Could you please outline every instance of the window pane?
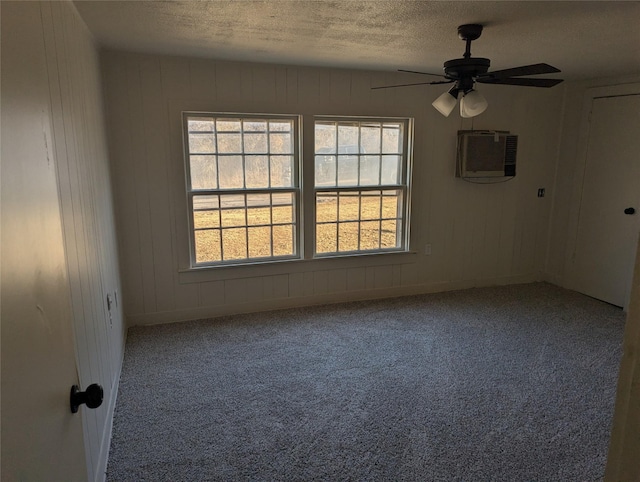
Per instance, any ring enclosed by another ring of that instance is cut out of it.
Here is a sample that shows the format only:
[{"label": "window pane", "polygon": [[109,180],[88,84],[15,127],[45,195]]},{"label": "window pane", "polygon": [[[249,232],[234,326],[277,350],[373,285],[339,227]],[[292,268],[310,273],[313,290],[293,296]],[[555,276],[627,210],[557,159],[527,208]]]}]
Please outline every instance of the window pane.
[{"label": "window pane", "polygon": [[270,198],[269,194],[249,194],[247,197],[248,210],[247,211],[247,225],[266,225],[271,224],[271,215]]},{"label": "window pane", "polygon": [[358,182],[358,157],[356,156],[338,155],[338,186],[355,186]]},{"label": "window pane", "polygon": [[366,250],[379,249],[380,245],[380,221],[365,221],[360,223],[360,250]]},{"label": "window pane", "polygon": [[380,219],[381,199],[381,193],[378,191],[368,191],[362,193],[361,202],[361,219],[365,220],[369,220]]},{"label": "window pane", "polygon": [[380,171],[380,156],[365,155],[360,157],[360,185],[379,185]]},{"label": "window pane", "polygon": [[248,253],[250,258],[269,257],[271,256],[271,226],[265,226],[263,227],[252,227],[248,228]]},{"label": "window pane", "polygon": [[315,158],[315,186],[336,186],[336,156],[324,155],[317,155]]},{"label": "window pane", "polygon": [[359,128],[358,124],[352,124],[340,123],[338,126],[338,152],[351,153],[357,153],[359,150]]},{"label": "window pane", "polygon": [[357,222],[347,222],[345,223],[340,223],[338,233],[339,238],[338,241],[338,248],[340,252],[350,251],[354,251],[358,250],[359,240],[359,231]]},{"label": "window pane", "polygon": [[402,137],[402,124],[385,123],[383,128],[382,147],[382,153],[402,153],[403,140]]},{"label": "window pane", "polygon": [[221,211],[222,225],[223,227],[238,226],[245,226],[246,222],[245,213],[246,213],[244,195],[227,195],[225,196],[221,196]]},{"label": "window pane", "polygon": [[293,122],[288,120],[284,121],[276,120],[269,120],[269,130],[272,131],[288,132],[293,131]]},{"label": "window pane", "polygon": [[223,131],[230,132],[241,132],[241,124],[240,120],[236,119],[216,119],[216,130],[219,132]]},{"label": "window pane", "polygon": [[382,157],[382,184],[398,184],[400,181],[400,156],[394,155],[386,155]]},{"label": "window pane", "polygon": [[242,153],[242,138],[240,134],[219,133],[217,141],[218,141],[217,147],[219,153],[228,154],[237,154]]},{"label": "window pane", "polygon": [[384,191],[382,199],[382,218],[395,218],[400,217],[399,207],[400,197],[400,191]]},{"label": "window pane", "polygon": [[189,157],[190,161],[190,165],[191,183],[192,189],[217,189],[217,179],[216,156],[210,156],[192,155]]},{"label": "window pane", "polygon": [[246,228],[234,228],[230,229],[223,229],[222,232],[223,259],[226,260],[242,259],[247,257]]},{"label": "window pane", "polygon": [[209,117],[188,117],[188,131],[203,131],[214,132],[214,119]]},{"label": "window pane", "polygon": [[336,154],[337,152],[336,136],[337,130],[335,123],[326,123],[318,122],[315,126],[315,154]]},{"label": "window pane", "polygon": [[189,151],[191,154],[208,153],[216,153],[215,134],[202,134],[190,133],[189,136]]},{"label": "window pane", "polygon": [[273,201],[273,218],[272,222],[275,224],[281,224],[283,223],[292,224],[294,220],[293,203],[293,195],[290,193],[275,193],[272,195]]},{"label": "window pane", "polygon": [[397,229],[399,225],[395,220],[391,221],[381,221],[381,228],[382,229],[381,236],[381,248],[390,248],[399,247],[398,242],[398,238],[399,238]]},{"label": "window pane", "polygon": [[293,223],[293,213],[292,206],[273,206],[273,224],[289,223]]},{"label": "window pane", "polygon": [[317,195],[316,200],[316,216],[317,222],[326,222],[337,221],[337,194],[333,193],[327,194],[322,193]]},{"label": "window pane", "polygon": [[270,145],[269,148],[271,153],[276,154],[293,154],[293,145],[291,133],[275,133],[271,132],[269,136]]},{"label": "window pane", "polygon": [[381,128],[380,124],[369,124],[361,126],[361,141],[360,152],[372,154],[380,153],[381,147]]},{"label": "window pane", "polygon": [[221,215],[222,227],[246,226],[245,216],[246,210],[243,208],[239,208],[237,209],[226,209],[221,211]]},{"label": "window pane", "polygon": [[259,156],[253,155],[251,156],[245,156],[245,180],[247,188],[269,188],[269,177],[268,156]]},{"label": "window pane", "polygon": [[219,200],[217,195],[197,195],[193,197],[193,208],[195,211],[199,210],[214,209],[219,209]]},{"label": "window pane", "polygon": [[292,180],[293,182],[292,173],[292,166],[293,158],[290,156],[270,156],[271,166],[271,187],[293,187]]},{"label": "window pane", "polygon": [[245,131],[266,132],[267,128],[267,123],[263,120],[245,120],[243,123],[243,127]]},{"label": "window pane", "polygon": [[251,154],[251,153],[264,154],[268,153],[267,133],[244,133],[244,152]]},{"label": "window pane", "polygon": [[193,218],[194,228],[198,229],[201,228],[209,228],[220,227],[220,214],[219,210],[203,210],[199,211],[193,211]]},{"label": "window pane", "polygon": [[196,263],[201,263],[221,261],[221,247],[220,230],[214,229],[216,230],[209,230],[195,231],[195,241]]},{"label": "window pane", "polygon": [[219,168],[219,185],[221,189],[243,188],[243,175],[242,156],[221,156],[218,158]]},{"label": "window pane", "polygon": [[282,256],[294,254],[293,247],[294,243],[293,230],[292,225],[283,225],[279,226],[273,226],[273,256]]},{"label": "window pane", "polygon": [[316,225],[316,253],[324,253],[337,252],[337,224],[332,223],[328,224],[320,224]]},{"label": "window pane", "polygon": [[339,221],[355,220],[359,220],[359,193],[341,193],[339,197]]}]

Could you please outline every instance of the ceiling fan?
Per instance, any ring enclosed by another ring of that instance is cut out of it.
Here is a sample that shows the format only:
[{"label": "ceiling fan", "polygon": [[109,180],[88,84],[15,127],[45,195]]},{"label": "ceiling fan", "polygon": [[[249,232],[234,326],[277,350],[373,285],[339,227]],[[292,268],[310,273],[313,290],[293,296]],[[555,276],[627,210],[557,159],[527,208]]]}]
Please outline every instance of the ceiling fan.
[{"label": "ceiling fan", "polygon": [[444,75],[406,70],[398,71],[442,77],[446,80],[372,87],[372,89],[392,88],[419,85],[426,85],[454,83],[454,86],[437,98],[432,104],[441,114],[448,117],[456,105],[461,92],[460,111],[461,116],[467,118],[477,116],[486,110],[488,104],[484,96],[474,89],[475,83],[497,84],[548,88],[554,86],[563,81],[562,79],[540,78],[530,78],[525,76],[561,72],[556,68],[544,63],[529,65],[489,72],[490,60],[486,58],[471,57],[471,42],[481,36],[483,26],[476,24],[466,24],[458,27],[458,36],[466,42],[466,48],[462,58],[449,60],[444,63]]}]

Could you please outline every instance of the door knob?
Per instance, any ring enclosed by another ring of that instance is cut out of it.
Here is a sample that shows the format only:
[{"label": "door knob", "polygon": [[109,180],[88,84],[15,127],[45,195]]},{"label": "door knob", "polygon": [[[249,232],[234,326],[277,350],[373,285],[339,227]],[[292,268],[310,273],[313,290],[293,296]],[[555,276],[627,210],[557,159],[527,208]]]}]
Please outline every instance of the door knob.
[{"label": "door knob", "polygon": [[624,210],[624,214],[629,215],[631,215],[635,214],[635,209],[633,207],[629,207]]},{"label": "door knob", "polygon": [[86,391],[82,392],[78,385],[73,385],[71,389],[70,398],[70,407],[72,413],[76,413],[81,404],[86,404],[88,408],[94,409],[100,406],[103,400],[103,388],[98,384],[92,384],[87,387]]}]

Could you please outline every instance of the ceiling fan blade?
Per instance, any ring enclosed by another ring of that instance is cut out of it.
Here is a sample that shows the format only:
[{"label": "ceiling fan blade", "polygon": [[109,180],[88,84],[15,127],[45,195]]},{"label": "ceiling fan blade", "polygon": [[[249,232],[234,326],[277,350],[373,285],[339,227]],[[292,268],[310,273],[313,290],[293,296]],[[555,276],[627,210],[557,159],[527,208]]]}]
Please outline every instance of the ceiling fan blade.
[{"label": "ceiling fan blade", "polygon": [[402,69],[398,69],[399,72],[413,73],[425,75],[435,76],[442,77],[446,77],[442,74],[437,74],[424,72],[418,71],[406,70]]},{"label": "ceiling fan blade", "polygon": [[554,67],[544,63],[530,65],[501,70],[485,73],[487,74],[482,74],[477,78],[486,78],[501,79],[511,77],[516,77],[528,75],[534,75],[560,72],[560,70]]},{"label": "ceiling fan blade", "polygon": [[421,85],[430,85],[441,84],[452,83],[455,81],[453,80],[447,80],[445,81],[441,81],[425,82],[415,83],[401,84],[382,86],[375,87],[371,87],[372,90],[381,89],[412,86]]},{"label": "ceiling fan blade", "polygon": [[552,87],[562,82],[563,82],[563,79],[532,78],[507,78],[501,79],[483,78],[479,78],[475,80],[480,83],[524,86],[537,87]]}]

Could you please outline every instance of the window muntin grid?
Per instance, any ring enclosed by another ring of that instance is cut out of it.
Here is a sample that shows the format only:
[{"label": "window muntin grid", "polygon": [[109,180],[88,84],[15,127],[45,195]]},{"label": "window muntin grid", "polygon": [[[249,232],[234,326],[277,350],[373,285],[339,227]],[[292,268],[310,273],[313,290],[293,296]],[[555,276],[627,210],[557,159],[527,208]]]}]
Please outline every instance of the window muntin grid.
[{"label": "window muntin grid", "polygon": [[192,264],[197,266],[261,261],[273,259],[298,257],[299,226],[297,221],[299,208],[298,157],[298,118],[291,116],[271,116],[200,114],[184,113],[186,142],[187,190],[191,214],[192,250]]},{"label": "window muntin grid", "polygon": [[316,212],[315,235],[315,255],[322,256],[335,254],[406,250],[407,225],[408,157],[407,120],[367,120],[322,118],[315,121],[315,202]]}]

